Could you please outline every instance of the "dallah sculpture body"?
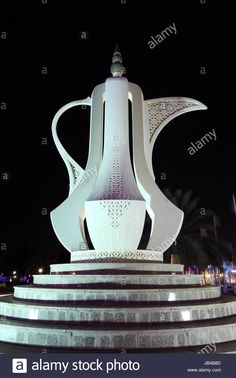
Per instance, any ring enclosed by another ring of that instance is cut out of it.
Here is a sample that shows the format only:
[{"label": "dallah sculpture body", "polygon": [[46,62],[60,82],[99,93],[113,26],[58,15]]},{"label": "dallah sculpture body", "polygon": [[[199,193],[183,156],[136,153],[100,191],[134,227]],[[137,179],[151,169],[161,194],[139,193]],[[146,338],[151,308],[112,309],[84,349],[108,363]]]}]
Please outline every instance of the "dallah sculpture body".
[{"label": "dallah sculpture body", "polygon": [[[68,198],[59,206],[51,212],[51,220],[57,237],[67,250],[71,252],[71,261],[99,260],[116,261],[126,260],[163,261],[163,253],[174,241],[178,235],[183,221],[183,212],[167,199],[156,184],[152,166],[152,155],[153,147],[158,135],[169,121],[181,114],[195,110],[203,110],[207,107],[199,102],[190,98],[178,97],[161,98],[144,101],[142,92],[138,85],[130,83],[123,75],[125,71],[119,49],[116,48],[112,61],[111,72],[113,76],[107,79],[105,83],[96,86],[91,96],[86,99],[72,102],[62,107],[56,114],[52,123],[52,131],[55,144],[65,163],[69,174],[70,186]],[[89,152],[87,164],[85,170],[76,163],[66,151],[60,142],[57,135],[57,124],[60,117],[66,110],[79,105],[87,105],[91,107]],[[144,226],[146,210],[150,216],[152,223],[149,241],[146,250],[138,250]],[[131,163],[129,139],[129,100],[132,108],[132,138],[133,160]],[[85,218],[87,223],[88,230],[94,249],[88,249],[84,226]],[[94,174],[87,174],[93,170]]]}]

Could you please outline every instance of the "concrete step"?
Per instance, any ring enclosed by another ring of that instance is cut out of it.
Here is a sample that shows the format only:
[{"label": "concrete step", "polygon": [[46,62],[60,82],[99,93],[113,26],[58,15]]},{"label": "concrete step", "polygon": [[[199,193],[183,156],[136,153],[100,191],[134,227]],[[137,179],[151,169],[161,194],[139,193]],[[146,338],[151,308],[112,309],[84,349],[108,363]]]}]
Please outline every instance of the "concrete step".
[{"label": "concrete step", "polygon": [[40,346],[45,348],[50,347],[61,347],[82,349],[106,349],[113,350],[126,348],[135,350],[156,349],[175,348],[193,346],[200,346],[228,342],[236,340],[236,316],[232,316],[226,318],[192,322],[188,323],[182,322],[171,324],[146,324],[142,325],[138,324],[134,326],[120,324],[118,328],[113,325],[88,325],[84,326],[82,325],[58,324],[52,328],[52,323],[40,323],[18,320],[11,321],[7,320],[0,322],[0,341],[14,343]]},{"label": "concrete step", "polygon": [[[150,353],[161,354],[165,353],[172,354],[180,353],[189,354],[216,354],[236,354],[236,341],[231,341],[222,343],[192,346],[183,347],[175,348],[151,348],[153,349],[147,348],[143,349],[123,348],[112,349],[100,348],[83,348],[82,352],[85,353],[100,353],[98,354],[109,353]],[[65,354],[68,353],[81,353],[81,349],[75,348],[71,349],[62,347],[37,346],[33,345],[15,344],[6,342],[0,342],[0,353],[11,353],[15,354],[30,353],[45,353],[49,354],[54,353],[61,353]]]},{"label": "concrete step", "polygon": [[153,273],[156,274],[166,274],[170,273],[183,274],[184,270],[184,266],[180,264],[154,263],[149,262],[147,263],[140,262],[136,262],[111,263],[103,262],[91,263],[93,262],[85,263],[72,263],[58,264],[54,264],[50,265],[50,269],[51,273],[55,274],[60,273],[79,273],[95,274],[99,273],[101,274],[105,273],[120,274],[127,274],[129,271],[129,274],[136,273],[136,271],[141,271],[143,275],[145,273],[149,274]]},{"label": "concrete step", "polygon": [[172,285],[201,285],[203,281],[202,279],[202,275],[176,275],[168,274],[164,275],[154,274],[151,275],[137,274],[138,273],[130,275],[127,274],[123,275],[116,275],[108,274],[98,275],[68,274],[54,274],[34,275],[34,284],[39,285],[62,285],[91,284],[89,285],[98,284],[104,284],[123,285],[121,286],[130,285],[159,285],[163,286]]},{"label": "concrete step", "polygon": [[185,305],[174,305],[170,307],[170,304],[157,306],[139,305],[139,309],[130,305],[126,307],[100,307],[88,306],[84,307],[72,305],[62,305],[55,302],[55,304],[45,304],[30,302],[25,302],[14,299],[13,296],[2,298],[0,305],[0,316],[2,319],[6,317],[42,321],[64,322],[97,323],[102,322],[103,324],[110,323],[115,323],[119,324],[128,323],[132,324],[139,323],[157,323],[186,322],[218,318],[235,315],[236,313],[236,297],[227,298],[227,300],[210,303],[185,303]]},{"label": "concrete step", "polygon": [[110,289],[68,288],[69,289],[60,288],[25,286],[16,286],[14,293],[15,298],[28,300],[47,301],[75,301],[79,303],[81,301],[99,301],[138,302],[156,302],[163,301],[172,302],[179,301],[200,300],[218,298],[221,296],[221,287],[209,287],[205,286],[194,288],[176,288],[140,289],[131,289],[125,287],[122,289]]}]

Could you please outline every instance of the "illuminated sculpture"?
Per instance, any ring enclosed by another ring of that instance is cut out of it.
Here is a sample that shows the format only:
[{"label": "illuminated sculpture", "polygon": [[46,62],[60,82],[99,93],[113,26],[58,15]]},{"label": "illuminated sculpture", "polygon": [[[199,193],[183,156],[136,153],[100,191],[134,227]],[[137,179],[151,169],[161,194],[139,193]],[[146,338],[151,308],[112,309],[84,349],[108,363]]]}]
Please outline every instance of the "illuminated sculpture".
[{"label": "illuminated sculpture", "polygon": [[[180,97],[155,99],[144,101],[140,87],[130,83],[122,76],[124,72],[120,52],[116,48],[111,69],[113,77],[95,88],[91,98],[67,104],[57,112],[52,123],[53,138],[69,172],[70,189],[68,198],[51,213],[53,227],[60,241],[71,253],[71,262],[50,265],[50,274],[34,274],[33,285],[17,285],[14,289],[14,295],[0,298],[0,342],[33,345],[42,348],[55,347],[81,351],[116,350],[172,350],[192,346],[199,353],[204,345],[217,345],[236,339],[236,325],[233,317],[236,313],[236,301],[230,297],[221,302],[221,286],[207,286],[201,274],[184,274],[184,266],[180,264],[168,264],[162,262],[164,252],[174,241],[181,227],[184,214],[168,200],[156,185],[152,167],[152,151],[156,138],[166,124],[175,117],[188,111],[206,109],[204,105],[194,100]],[[84,171],[69,155],[58,140],[56,129],[59,118],[66,110],[79,105],[91,105],[90,143],[87,166]],[[146,250],[138,249],[143,230],[146,212],[150,215],[152,223],[151,235]],[[85,220],[94,249],[89,250],[87,246]],[[132,108],[132,132],[129,127],[128,108]],[[132,141],[132,154],[130,154],[130,141]]]},{"label": "illuminated sculpture", "polygon": [[[105,83],[95,87],[91,98],[72,102],[62,107],[56,114],[53,120],[52,129],[53,137],[58,150],[67,166],[70,182],[69,197],[51,213],[52,224],[57,235],[62,244],[71,252],[71,261],[79,261],[97,259],[107,259],[111,261],[123,259],[163,261],[163,253],[175,240],[181,228],[184,213],[167,199],[155,183],[155,179],[152,166],[152,150],[157,137],[166,124],[178,115],[191,111],[207,109],[204,105],[193,99],[181,97],[161,98],[144,101],[142,92],[138,85],[130,83],[122,76],[125,71],[119,49],[116,48],[112,61],[111,72],[113,77],[107,79]],[[91,105],[90,140],[88,160],[84,171],[65,150],[59,141],[56,130],[59,118],[66,110],[79,105]],[[137,250],[142,234],[147,210],[152,222],[151,234],[146,250]],[[133,160],[131,164],[129,141],[129,99],[132,107],[132,138]],[[84,227],[85,218],[87,223],[89,235],[95,250],[88,250]],[[86,174],[93,171],[97,174]],[[105,107],[105,115],[102,113]],[[103,128],[103,117],[105,120]]]}]

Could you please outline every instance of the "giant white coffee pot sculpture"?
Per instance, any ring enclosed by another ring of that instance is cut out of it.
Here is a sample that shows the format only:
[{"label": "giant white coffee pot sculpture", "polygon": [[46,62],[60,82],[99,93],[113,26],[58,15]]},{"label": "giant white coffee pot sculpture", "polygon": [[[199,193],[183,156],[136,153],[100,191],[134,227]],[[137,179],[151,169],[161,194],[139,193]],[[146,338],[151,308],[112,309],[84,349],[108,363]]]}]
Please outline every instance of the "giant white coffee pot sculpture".
[{"label": "giant white coffee pot sculpture", "polygon": [[[130,83],[123,75],[125,71],[119,49],[117,47],[112,58],[111,72],[113,76],[107,79],[106,82],[95,87],[91,97],[66,104],[56,114],[52,123],[52,131],[55,144],[68,169],[70,185],[68,198],[59,206],[51,212],[51,219],[56,235],[65,248],[71,252],[71,261],[119,261],[124,260],[163,261],[163,254],[175,240],[181,228],[183,220],[183,212],[167,199],[156,184],[152,166],[152,155],[153,147],[157,137],[166,124],[178,115],[195,110],[202,110],[207,108],[203,104],[191,98],[179,97],[158,98],[144,101],[142,91],[138,85]],[[89,152],[86,168],[82,169],[78,163],[74,161],[61,144],[57,134],[57,123],[62,114],[71,107],[86,105],[91,107]],[[137,250],[143,233],[146,211],[150,216],[152,223],[149,241],[146,250]],[[129,140],[129,99],[132,107],[132,136],[133,162],[131,163]],[[85,220],[94,249],[88,249],[84,225]]]}]

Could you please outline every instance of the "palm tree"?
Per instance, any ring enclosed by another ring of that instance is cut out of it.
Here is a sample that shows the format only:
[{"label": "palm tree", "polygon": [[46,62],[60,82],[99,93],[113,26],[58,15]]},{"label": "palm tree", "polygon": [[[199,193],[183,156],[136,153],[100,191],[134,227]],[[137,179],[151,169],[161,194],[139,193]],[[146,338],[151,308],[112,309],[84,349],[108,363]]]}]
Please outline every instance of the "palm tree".
[{"label": "palm tree", "polygon": [[[200,197],[193,197],[193,194],[191,190],[184,193],[180,190],[177,190],[173,195],[168,188],[163,190],[166,197],[184,212],[184,221],[180,232],[174,244],[169,248],[165,254],[165,260],[170,262],[170,255],[179,255],[181,263],[188,266],[197,265],[204,267],[210,264],[221,266],[223,259],[230,259],[231,253],[227,244],[221,239],[216,239],[215,234],[215,230],[213,220],[214,215],[211,209],[205,209],[200,206]],[[205,237],[201,237],[201,231],[203,228],[205,232]]]}]

